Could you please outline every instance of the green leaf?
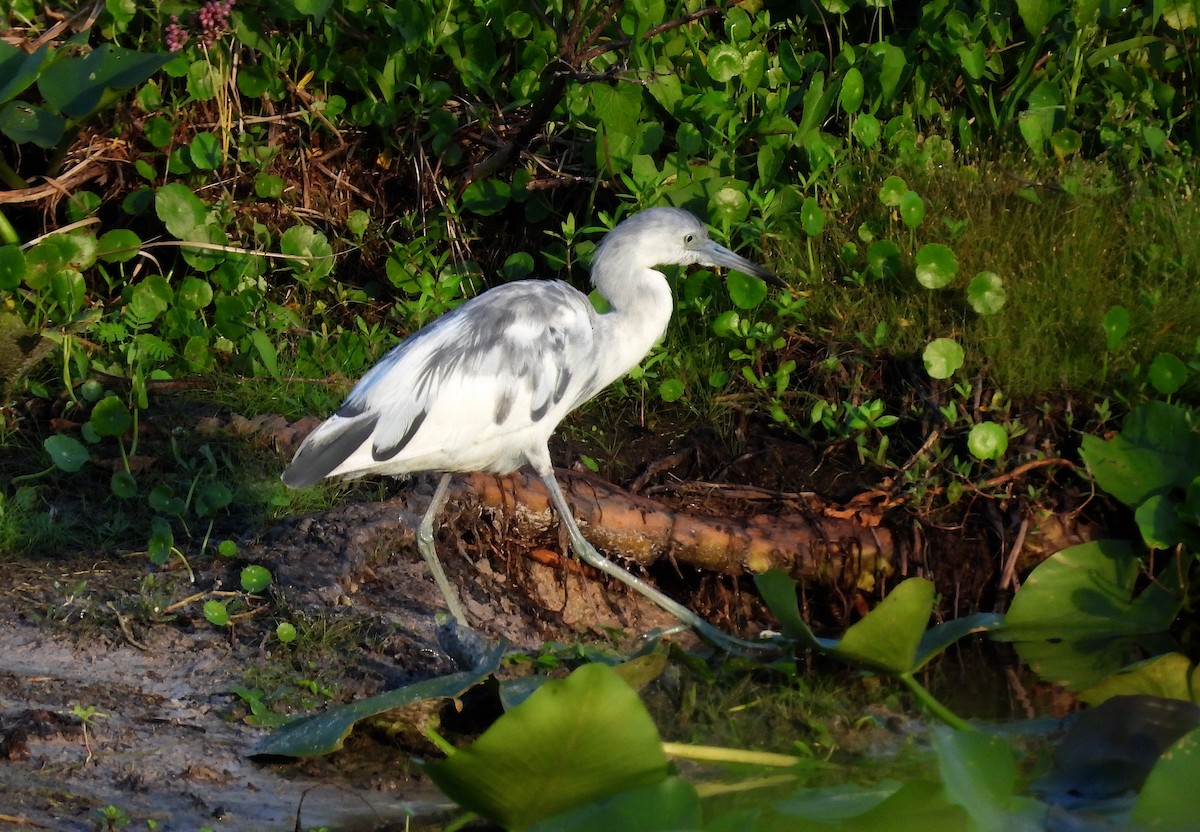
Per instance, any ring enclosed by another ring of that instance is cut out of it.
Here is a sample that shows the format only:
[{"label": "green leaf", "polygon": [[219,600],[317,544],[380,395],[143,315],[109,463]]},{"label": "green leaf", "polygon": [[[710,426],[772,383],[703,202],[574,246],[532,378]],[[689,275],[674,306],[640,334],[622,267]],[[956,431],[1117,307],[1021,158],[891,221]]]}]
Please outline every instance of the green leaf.
[{"label": "green leaf", "polygon": [[280,242],[281,251],[285,254],[305,259],[288,262],[298,279],[311,289],[317,287],[318,283],[332,271],[334,263],[333,252],[326,236],[306,225],[299,225],[289,228],[282,236]]},{"label": "green leaf", "polygon": [[169,559],[174,545],[173,531],[170,522],[162,517],[156,516],[151,519],[151,536],[148,541],[147,548],[147,554],[150,561],[157,565],[162,565]]},{"label": "green leaf", "polygon": [[1042,828],[1041,823],[1021,823],[1009,814],[1010,810],[1026,805],[1033,806],[1038,815],[1045,813],[1044,804],[1037,804],[1031,799],[1016,798],[1018,775],[1016,756],[1011,745],[1000,737],[981,731],[963,731],[940,725],[933,728],[933,746],[938,758],[938,766],[949,800],[963,809],[972,820],[971,829],[981,832],[1011,832],[1018,829],[1032,830]]},{"label": "green leaf", "polygon": [[248,565],[241,570],[240,577],[240,583],[244,592],[255,593],[263,591],[270,585],[272,578],[270,570],[259,565]]},{"label": "green leaf", "polygon": [[984,316],[994,314],[1000,311],[1006,304],[1007,294],[1000,277],[993,272],[985,271],[977,274],[971,281],[968,287],[967,294],[968,302],[977,313]]},{"label": "green leaf", "polygon": [[0,80],[0,102],[7,102],[13,99],[34,83],[51,53],[49,43],[44,44],[32,53],[28,53],[5,41],[0,41]]},{"label": "green leaf", "polygon": [[66,129],[66,122],[57,114],[51,112],[40,106],[22,101],[12,101],[0,106],[0,131],[16,144],[30,143],[45,149],[54,148],[61,141]]},{"label": "green leaf", "polygon": [[0,247],[0,291],[11,291],[19,287],[24,277],[27,269],[25,255],[17,245],[5,245]]},{"label": "green leaf", "polygon": [[429,699],[454,699],[479,683],[496,670],[508,646],[500,642],[472,670],[426,680],[339,706],[333,706],[314,716],[299,719],[284,725],[255,750],[250,756],[314,757],[327,754],[340,749],[355,723],[363,719]]},{"label": "green leaf", "polygon": [[219,168],[224,161],[224,153],[216,137],[210,132],[205,131],[195,135],[188,146],[189,156],[196,169],[204,171],[213,171]]},{"label": "green leaf", "polygon": [[511,198],[511,189],[507,183],[497,179],[486,179],[472,182],[463,192],[461,204],[463,208],[481,216],[491,216],[507,208]]},{"label": "green leaf", "polygon": [[1167,396],[1173,395],[1183,386],[1189,375],[1186,365],[1174,354],[1164,352],[1157,355],[1151,363],[1148,376],[1152,385],[1158,393]]},{"label": "green leaf", "polygon": [[56,434],[45,439],[43,443],[43,447],[50,457],[51,461],[58,469],[70,473],[80,470],[89,459],[87,450],[79,441],[72,437],[60,434]]},{"label": "green leaf", "polygon": [[1131,822],[1136,828],[1162,830],[1166,832],[1186,832],[1195,828],[1196,820],[1200,815],[1200,790],[1195,787],[1200,781],[1200,728],[1185,735],[1164,752],[1144,783],[1132,813]]},{"label": "green leaf", "polygon": [[909,190],[902,195],[899,207],[901,219],[905,226],[911,230],[921,226],[925,216],[925,202],[916,192]]},{"label": "green leaf", "polygon": [[195,312],[207,307],[213,301],[213,289],[209,282],[203,279],[190,275],[181,282],[176,294],[176,300],[179,307],[190,312]]},{"label": "green leaf", "polygon": [[135,232],[125,229],[113,229],[102,235],[98,241],[97,258],[106,262],[125,262],[137,255],[142,246],[142,242]]},{"label": "green leaf", "polygon": [[99,436],[122,436],[132,427],[132,417],[126,405],[118,398],[112,396],[99,400],[91,412],[90,422]]},{"label": "green leaf", "polygon": [[727,276],[726,283],[729,296],[736,307],[745,310],[752,309],[760,305],[767,295],[767,285],[759,278],[736,271],[730,271]]},{"label": "green leaf", "polygon": [[800,216],[802,228],[809,237],[816,237],[820,235],[825,225],[825,216],[815,197],[807,197],[801,207]]},{"label": "green leaf", "polygon": [[280,622],[276,628],[276,633],[277,637],[281,643],[288,644],[295,641],[298,634],[295,626],[288,622]]},{"label": "green leaf", "polygon": [[898,176],[893,175],[886,178],[880,187],[879,194],[880,201],[886,206],[895,208],[899,207],[904,196],[909,190],[904,180]]},{"label": "green leaf", "polygon": [[926,370],[931,377],[937,379],[947,379],[961,368],[965,357],[962,347],[953,339],[945,338],[938,338],[928,344],[923,353],[923,362]]},{"label": "green leaf", "polygon": [[660,781],[626,790],[554,816],[534,824],[530,832],[609,832],[614,829],[623,832],[677,832],[681,830],[698,830],[702,828],[702,807],[696,788],[682,777],[672,776]]},{"label": "green leaf", "polygon": [[227,625],[229,620],[229,615],[226,601],[208,600],[203,604],[203,613],[206,619],[212,624],[219,627]]},{"label": "green leaf", "polygon": [[1092,435],[1083,435],[1080,453],[1101,488],[1128,506],[1135,507],[1152,495],[1176,489],[1185,492],[1200,471],[1200,439],[1186,410],[1163,402],[1153,401],[1140,406],[1128,415],[1119,434],[1108,441]]},{"label": "green leaf", "polygon": [[249,338],[265,368],[272,377],[278,379],[279,375],[277,353],[274,345],[267,334],[261,330],[256,329],[249,332]]},{"label": "green leaf", "polygon": [[875,148],[879,146],[882,133],[882,126],[877,117],[870,113],[863,113],[854,118],[851,129],[854,138],[861,144],[868,148]]},{"label": "green leaf", "polygon": [[49,104],[69,118],[81,118],[90,114],[99,107],[105,90],[109,88],[123,90],[141,84],[171,59],[171,53],[142,53],[109,44],[103,44],[86,55],[59,60],[48,66],[38,78],[38,89]]},{"label": "green leaf", "polygon": [[663,401],[668,403],[676,401],[682,397],[685,391],[684,383],[677,378],[670,378],[665,380],[660,384],[659,393]]},{"label": "green leaf", "polygon": [[719,83],[726,83],[743,72],[743,57],[737,46],[727,44],[719,44],[709,51],[707,55],[707,68],[710,76]]},{"label": "green leaf", "polygon": [[128,309],[138,324],[147,324],[155,320],[168,309],[173,298],[173,293],[169,284],[162,275],[149,275],[131,289]]},{"label": "green leaf", "polygon": [[916,668],[919,646],[931,616],[935,591],[932,582],[922,578],[908,578],[898,585],[866,616],[848,629],[831,654],[844,660],[896,674],[910,672]]},{"label": "green leaf", "polygon": [[717,189],[710,199],[710,212],[714,220],[723,224],[731,225],[742,222],[748,217],[750,209],[750,203],[742,189],[727,186]]},{"label": "green leaf", "polygon": [[844,112],[848,114],[856,113],[861,107],[864,95],[865,85],[862,73],[857,67],[850,67],[843,79],[839,99],[839,103]]},{"label": "green leaf", "polygon": [[982,460],[993,460],[1001,458],[1007,450],[1008,442],[1007,432],[1001,425],[988,421],[974,425],[968,435],[968,449],[975,458]]},{"label": "green leaf", "polygon": [[1043,32],[1054,17],[1064,9],[1064,3],[1060,0],[1017,0],[1016,4],[1023,23],[1028,33],[1036,37]]},{"label": "green leaf", "polygon": [[1019,130],[1029,147],[1038,154],[1043,153],[1047,142],[1051,139],[1064,113],[1061,95],[1058,88],[1052,81],[1044,80],[1030,93],[1028,100],[1028,108],[1020,114],[1018,121]]},{"label": "green leaf", "polygon": [[896,243],[889,240],[876,240],[869,245],[866,254],[869,271],[877,279],[891,279],[897,277],[901,271],[900,250]]},{"label": "green leaf", "polygon": [[1106,337],[1106,347],[1109,352],[1115,351],[1124,340],[1130,328],[1130,317],[1128,311],[1122,306],[1113,306],[1108,311],[1103,320],[1103,327]]},{"label": "green leaf", "polygon": [[1178,652],[1171,652],[1138,662],[1127,666],[1080,692],[1078,697],[1093,707],[1113,698],[1121,696],[1150,696],[1200,704],[1200,668],[1185,655]]},{"label": "green leaf", "polygon": [[956,257],[952,249],[944,245],[935,243],[929,243],[922,246],[916,254],[916,277],[919,283],[926,288],[931,290],[943,288],[951,282],[956,275],[958,266]]},{"label": "green leaf", "polygon": [[137,492],[137,486],[136,481],[132,474],[125,470],[117,470],[112,476],[110,482],[110,490],[113,495],[121,499],[130,499],[136,496]]},{"label": "green leaf", "polygon": [[1015,597],[1007,615],[1004,631],[998,637],[1005,641],[1036,637],[1040,633],[1062,638],[1074,633],[1095,638],[1105,635],[1123,635],[1161,632],[1169,626],[1182,600],[1163,578],[1151,584],[1139,596],[1134,597],[1135,586],[1141,573],[1140,561],[1131,543],[1123,540],[1100,540],[1069,547],[1055,554],[1035,568]]},{"label": "green leaf", "polygon": [[172,143],[174,132],[174,126],[172,122],[161,116],[151,116],[146,120],[143,127],[144,135],[156,149],[163,150]]},{"label": "green leaf", "polygon": [[194,229],[206,223],[209,215],[209,207],[185,186],[179,183],[170,183],[159,188],[155,194],[155,207],[157,215],[172,235],[182,240],[189,239]]},{"label": "green leaf", "polygon": [[220,481],[208,479],[199,483],[195,495],[195,513],[202,517],[212,517],[232,503],[233,493],[229,486]]},{"label": "green leaf", "polygon": [[541,820],[628,789],[649,785],[666,779],[668,770],[657,729],[637,694],[611,667],[588,663],[564,679],[546,682],[519,706],[503,715],[472,745],[425,769],[434,782],[460,805],[508,829],[524,829]]}]

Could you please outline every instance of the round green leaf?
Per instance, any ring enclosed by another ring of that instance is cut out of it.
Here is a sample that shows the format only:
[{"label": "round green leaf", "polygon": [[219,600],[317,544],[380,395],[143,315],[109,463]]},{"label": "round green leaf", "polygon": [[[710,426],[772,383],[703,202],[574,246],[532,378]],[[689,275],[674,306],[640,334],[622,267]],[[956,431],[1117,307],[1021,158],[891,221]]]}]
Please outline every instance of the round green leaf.
[{"label": "round green leaf", "polygon": [[229,618],[228,610],[225,602],[214,600],[208,600],[203,606],[203,614],[208,621],[215,626],[224,626],[228,624]]},{"label": "round green leaf", "polygon": [[231,489],[224,483],[216,480],[205,480],[197,486],[195,497],[195,512],[202,517],[212,517],[219,511],[225,508],[232,502],[233,496]]},{"label": "round green leaf", "polygon": [[236,556],[238,549],[236,542],[230,539],[226,539],[221,541],[218,547],[218,553],[221,557],[230,558]]},{"label": "round green leaf", "polygon": [[899,207],[901,218],[906,227],[914,229],[920,226],[925,216],[925,202],[916,192],[909,190],[902,195]]},{"label": "round green leaf", "polygon": [[815,197],[809,196],[802,205],[800,214],[802,227],[809,237],[815,237],[821,234],[825,223],[825,216]]},{"label": "round green leaf", "polygon": [[961,346],[954,339],[944,338],[939,338],[928,344],[923,353],[923,360],[926,370],[932,378],[941,379],[949,378],[962,366],[964,359],[964,353]]},{"label": "round green leaf", "polygon": [[26,273],[26,258],[21,249],[15,245],[0,246],[0,291],[12,291],[19,286]]},{"label": "round green leaf", "polygon": [[521,250],[510,255],[503,264],[502,271],[506,278],[513,280],[527,277],[533,272],[535,265],[534,258],[528,253]]},{"label": "round green leaf", "polygon": [[1007,295],[1000,277],[993,272],[980,272],[970,282],[967,293],[968,302],[979,315],[993,315],[1005,306]]},{"label": "round green leaf", "polygon": [[248,565],[242,569],[240,577],[241,586],[244,591],[253,593],[262,591],[270,585],[272,578],[271,572],[267,568],[257,565]]},{"label": "round green leaf", "polygon": [[1114,306],[1107,311],[1102,323],[1106,338],[1106,349],[1110,352],[1115,351],[1124,340],[1130,328],[1130,315],[1124,307]]},{"label": "round green leaf", "polygon": [[90,421],[99,436],[122,436],[132,427],[132,417],[126,405],[118,398],[112,396],[99,400],[92,411]]},{"label": "round green leaf", "polygon": [[720,44],[710,50],[707,56],[707,66],[710,76],[719,83],[725,83],[742,73],[743,68],[743,60],[740,50],[732,44]]},{"label": "round green leaf", "polygon": [[211,132],[201,132],[194,137],[189,145],[189,156],[193,164],[198,170],[211,171],[218,169],[224,161],[224,154],[218,139]]},{"label": "round green leaf", "polygon": [[88,460],[88,453],[84,445],[73,437],[58,434],[45,438],[43,444],[44,450],[48,453],[53,464],[62,471],[71,473],[79,471]]},{"label": "round green leaf", "polygon": [[663,381],[660,386],[659,391],[661,397],[664,402],[672,402],[676,401],[682,397],[685,390],[683,382],[677,378],[670,378]]},{"label": "round green leaf", "polygon": [[878,240],[870,244],[867,250],[867,260],[870,273],[877,279],[890,279],[899,275],[901,268],[899,247],[893,242],[889,240]]},{"label": "round green leaf", "polygon": [[928,289],[940,289],[949,284],[955,276],[957,271],[957,261],[953,250],[943,244],[930,243],[922,246],[918,251],[916,257],[916,278],[921,285]]},{"label": "round green leaf", "polygon": [[748,199],[742,190],[732,187],[724,187],[717,190],[710,200],[711,213],[714,219],[731,225],[742,222],[749,216],[750,206]]},{"label": "round green leaf", "polygon": [[294,625],[288,622],[281,622],[277,625],[276,634],[280,642],[285,644],[292,643],[296,639],[298,634]]},{"label": "round green leaf", "polygon": [[167,310],[173,298],[173,293],[169,284],[161,275],[149,275],[132,289],[128,308],[138,324],[146,324],[152,322]]},{"label": "round green leaf", "polygon": [[110,490],[113,495],[122,499],[130,499],[137,495],[137,487],[136,480],[130,472],[123,470],[117,470],[113,475],[110,481]]},{"label": "round green leaf", "polygon": [[349,214],[346,221],[347,230],[357,238],[361,239],[369,226],[370,220],[370,214],[364,210],[356,209]]},{"label": "round green leaf", "polygon": [[1171,395],[1178,391],[1188,378],[1188,370],[1185,364],[1174,354],[1164,352],[1157,355],[1151,363],[1149,370],[1149,379],[1156,391],[1163,395]]},{"label": "round green leaf", "polygon": [[187,239],[194,228],[205,223],[209,212],[209,207],[185,186],[179,183],[170,183],[159,188],[155,194],[155,209],[159,219],[163,221],[170,233],[180,239]]},{"label": "round green leaf", "polygon": [[868,148],[875,148],[879,146],[882,133],[882,126],[877,117],[870,113],[863,113],[854,118],[851,128],[851,133],[860,144]]},{"label": "round green leaf", "polygon": [[879,196],[882,203],[889,207],[899,207],[904,196],[909,190],[904,180],[898,176],[888,176],[880,187]]},{"label": "round green leaf", "polygon": [[740,323],[740,314],[735,310],[729,310],[719,315],[713,320],[712,327],[713,333],[719,337],[729,337],[738,335],[738,327]]},{"label": "round green leaf", "polygon": [[727,277],[727,288],[730,297],[736,307],[743,310],[755,308],[765,299],[767,292],[766,284],[758,278],[743,274],[736,271],[730,271]]},{"label": "round green leaf", "polygon": [[856,113],[861,106],[863,100],[865,87],[863,76],[860,70],[852,66],[847,72],[843,80],[839,98],[839,102],[844,112],[849,114]]},{"label": "round green leaf", "polygon": [[270,87],[270,79],[264,69],[260,66],[252,64],[245,64],[238,70],[236,82],[239,92],[247,98],[258,98],[266,93]]},{"label": "round green leaf", "polygon": [[190,312],[194,312],[205,308],[213,301],[213,291],[211,286],[206,280],[193,276],[188,276],[180,284],[176,297],[178,306]]},{"label": "round green leaf", "polygon": [[132,231],[125,229],[114,229],[102,235],[98,241],[97,257],[106,262],[124,262],[132,258],[140,251],[142,243],[138,235]]},{"label": "round green leaf", "polygon": [[147,545],[147,554],[152,563],[160,565],[166,562],[170,556],[174,543],[173,532],[169,521],[162,517],[156,516],[151,519],[151,535]]},{"label": "round green leaf", "polygon": [[968,436],[968,449],[973,456],[981,460],[992,460],[999,459],[1007,451],[1008,439],[1005,429],[999,424],[992,422],[983,422],[973,426]]},{"label": "round green leaf", "polygon": [[254,189],[256,197],[260,199],[272,200],[279,199],[283,194],[285,187],[285,182],[281,177],[267,174],[260,174],[255,176],[254,181]]},{"label": "round green leaf", "polygon": [[461,204],[463,208],[481,216],[491,216],[508,207],[511,197],[511,189],[508,183],[495,179],[486,179],[472,182],[463,192]]},{"label": "round green leaf", "polygon": [[290,262],[290,266],[297,277],[310,288],[332,271],[334,263],[332,249],[325,235],[305,225],[297,225],[287,230],[281,237],[280,244],[282,253],[306,259]]}]

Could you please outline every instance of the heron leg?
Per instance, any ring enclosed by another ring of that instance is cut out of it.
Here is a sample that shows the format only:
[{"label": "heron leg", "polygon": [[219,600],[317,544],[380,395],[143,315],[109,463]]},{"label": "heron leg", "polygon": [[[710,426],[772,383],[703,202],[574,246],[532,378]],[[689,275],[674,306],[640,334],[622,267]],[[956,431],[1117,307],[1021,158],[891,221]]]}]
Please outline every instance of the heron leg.
[{"label": "heron leg", "polygon": [[461,626],[469,626],[456,594],[447,577],[436,552],[433,525],[435,519],[446,502],[451,475],[446,473],[441,476],[430,504],[417,529],[416,536],[418,550],[428,565],[452,615]]},{"label": "heron leg", "polygon": [[602,555],[583,535],[553,473],[552,467],[547,461],[544,466],[537,460],[529,460],[544,481],[561,523],[566,528],[572,548],[581,559],[606,574],[621,581],[649,599],[715,645],[728,652],[742,655],[747,650],[776,649],[778,645],[767,642],[757,642],[741,639],[731,635],[710,624],[700,616]]}]

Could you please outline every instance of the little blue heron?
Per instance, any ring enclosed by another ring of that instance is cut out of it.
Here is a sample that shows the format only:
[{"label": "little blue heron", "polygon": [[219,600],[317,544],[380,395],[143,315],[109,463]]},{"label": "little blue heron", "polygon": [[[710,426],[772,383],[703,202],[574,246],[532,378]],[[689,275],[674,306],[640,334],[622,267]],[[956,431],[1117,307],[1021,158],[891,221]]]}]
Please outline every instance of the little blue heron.
[{"label": "little blue heron", "polygon": [[592,283],[609,304],[609,312],[597,313],[587,295],[559,280],[521,280],[498,286],[471,299],[398,344],[361,378],[340,408],[305,439],[281,479],[295,489],[329,477],[440,472],[442,476],[416,534],[417,543],[455,620],[466,625],[465,615],[436,555],[432,525],[445,501],[451,473],[482,471],[505,475],[528,463],[540,476],[577,555],[597,569],[624,582],[718,645],[729,649],[747,645],[707,623],[696,614],[603,556],[584,538],[553,473],[547,442],[560,420],[633,368],[665,333],[674,303],[667,279],[654,266],[698,264],[735,269],[784,287],[776,275],[711,240],[704,225],[687,211],[660,206],[639,212],[617,225],[597,246],[591,269]]}]

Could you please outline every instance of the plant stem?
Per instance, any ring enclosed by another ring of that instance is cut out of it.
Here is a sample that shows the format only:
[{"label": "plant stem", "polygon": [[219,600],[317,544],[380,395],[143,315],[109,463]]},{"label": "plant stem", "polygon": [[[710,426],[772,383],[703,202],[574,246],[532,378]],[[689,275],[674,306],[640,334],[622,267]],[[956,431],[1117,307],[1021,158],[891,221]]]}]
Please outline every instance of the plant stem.
[{"label": "plant stem", "polygon": [[730,763],[782,767],[791,767],[801,762],[800,758],[794,756],[768,752],[755,751],[744,749],[695,745],[681,743],[663,742],[662,749],[667,756],[683,758],[696,761]]},{"label": "plant stem", "polygon": [[965,730],[974,731],[978,729],[956,715],[943,705],[922,685],[915,679],[911,673],[898,674],[899,679],[904,683],[923,705],[938,718],[956,730]]}]

